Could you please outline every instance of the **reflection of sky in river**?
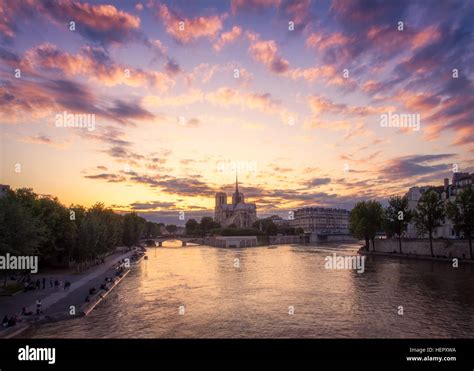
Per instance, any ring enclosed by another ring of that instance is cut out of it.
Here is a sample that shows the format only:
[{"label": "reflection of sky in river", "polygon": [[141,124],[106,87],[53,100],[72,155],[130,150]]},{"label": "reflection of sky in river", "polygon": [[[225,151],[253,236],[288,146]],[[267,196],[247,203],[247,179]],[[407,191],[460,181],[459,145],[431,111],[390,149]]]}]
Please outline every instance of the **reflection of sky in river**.
[{"label": "reflection of sky in river", "polygon": [[[474,266],[464,266],[454,269],[449,263],[381,257],[367,257],[365,273],[359,275],[354,271],[324,269],[324,258],[332,253],[351,254],[357,252],[354,246],[317,248],[312,247],[280,246],[276,248],[224,249],[201,247],[179,248],[180,242],[168,243],[162,248],[148,250],[149,259],[142,262],[107,298],[89,317],[46,325],[28,334],[35,337],[138,337],[150,338],[185,337],[199,338],[208,337],[474,337],[474,297],[468,293],[474,292]],[[403,317],[397,314],[398,306],[403,306]],[[184,306],[184,315],[179,315],[179,306]],[[289,315],[289,307],[294,307],[294,315]],[[240,268],[235,267],[237,258]]]}]

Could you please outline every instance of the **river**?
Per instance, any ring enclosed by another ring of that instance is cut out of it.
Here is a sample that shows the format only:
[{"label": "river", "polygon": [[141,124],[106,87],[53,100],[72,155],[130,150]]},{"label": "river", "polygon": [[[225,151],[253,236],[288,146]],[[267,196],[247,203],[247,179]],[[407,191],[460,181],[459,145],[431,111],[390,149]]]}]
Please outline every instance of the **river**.
[{"label": "river", "polygon": [[334,253],[347,256],[357,254],[358,245],[329,245],[321,247],[288,245],[238,249],[222,249],[205,246],[180,247],[180,243],[176,241],[164,247],[147,249],[148,260],[143,260],[132,271],[89,316],[60,322],[44,324],[28,331],[23,336],[37,338],[284,338],[474,338],[474,264],[466,264],[454,269],[449,262],[373,256],[367,257],[364,274],[352,270],[325,270],[325,257]]}]

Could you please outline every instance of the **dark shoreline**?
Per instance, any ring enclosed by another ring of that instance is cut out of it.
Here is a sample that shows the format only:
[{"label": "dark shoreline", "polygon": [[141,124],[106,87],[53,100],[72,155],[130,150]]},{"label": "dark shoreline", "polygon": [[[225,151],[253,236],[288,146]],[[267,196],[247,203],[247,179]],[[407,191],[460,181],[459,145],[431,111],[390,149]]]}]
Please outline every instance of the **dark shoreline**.
[{"label": "dark shoreline", "polygon": [[[126,277],[131,270],[132,266],[136,265],[143,259],[145,255],[143,255],[136,260],[132,261],[131,257],[134,252],[129,252],[119,256],[120,260],[130,258],[130,267],[123,270],[121,274],[114,277],[117,263],[115,262],[109,265],[107,269],[96,276],[87,281],[88,274],[93,274],[94,272],[86,274],[81,278],[87,280],[81,285],[70,292],[65,296],[44,310],[44,314],[38,316],[23,317],[23,321],[18,323],[14,326],[0,331],[0,338],[8,339],[20,336],[21,334],[35,326],[46,323],[55,322],[79,318],[86,316]],[[85,302],[85,297],[89,295],[89,287],[94,287],[99,288],[95,294],[91,297],[89,302]],[[106,277],[115,278],[105,290],[99,287],[104,283]],[[70,314],[70,307],[74,306],[75,314]]]}]

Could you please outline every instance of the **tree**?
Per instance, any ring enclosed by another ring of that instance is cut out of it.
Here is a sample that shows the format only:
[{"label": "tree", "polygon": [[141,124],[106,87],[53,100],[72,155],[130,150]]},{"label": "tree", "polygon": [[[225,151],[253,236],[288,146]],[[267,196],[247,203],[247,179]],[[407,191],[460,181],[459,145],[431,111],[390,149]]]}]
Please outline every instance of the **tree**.
[{"label": "tree", "polygon": [[274,224],[271,218],[266,218],[264,219],[260,219],[254,222],[252,226],[254,228],[256,228],[263,232],[266,235],[277,235],[278,231],[278,227]]},{"label": "tree", "polygon": [[84,206],[78,205],[72,205],[70,206],[69,210],[73,212],[73,219],[72,221],[74,226],[76,237],[73,244],[71,252],[71,256],[72,260],[76,263],[81,263],[87,259],[86,255],[84,252],[84,247],[80,242],[84,241],[86,236],[83,235],[84,231],[82,229],[83,222],[86,217],[86,210]]},{"label": "tree", "polygon": [[418,203],[414,216],[415,226],[420,234],[428,234],[430,243],[431,256],[434,257],[433,248],[433,241],[432,243],[434,229],[441,225],[444,220],[445,212],[443,202],[437,192],[431,189],[425,192],[421,197]]},{"label": "tree", "polygon": [[123,244],[128,247],[130,247],[138,243],[144,229],[146,221],[142,218],[138,216],[135,212],[124,215],[123,222]]},{"label": "tree", "polygon": [[467,237],[469,244],[470,258],[474,260],[472,248],[472,235],[474,231],[474,192],[472,188],[466,188],[458,194],[453,202],[449,201],[446,206],[446,212],[448,217],[453,221],[455,229],[464,233],[465,238]]},{"label": "tree", "polygon": [[297,229],[296,227],[295,234],[298,235],[303,235],[304,233],[304,229],[300,227],[298,227]]},{"label": "tree", "polygon": [[58,262],[69,261],[72,252],[73,246],[77,236],[77,231],[70,217],[70,211],[55,198],[49,197],[42,197],[37,200],[36,207],[36,212],[45,227],[45,233],[44,238],[39,247],[39,251],[43,260],[47,262]]},{"label": "tree", "polygon": [[158,224],[150,221],[147,221],[145,225],[144,236],[147,238],[154,238],[160,235],[160,228]]},{"label": "tree", "polygon": [[165,227],[167,231],[171,234],[175,233],[177,229],[177,226],[173,224],[170,224]]},{"label": "tree", "polygon": [[278,233],[278,228],[271,220],[266,226],[265,230],[265,234],[269,236],[276,236]]},{"label": "tree", "polygon": [[383,209],[380,203],[374,200],[364,201],[357,203],[350,213],[350,229],[352,234],[357,238],[365,240],[365,248],[369,251],[370,239],[372,242],[374,252],[375,250],[375,236],[377,231],[379,231],[382,225],[383,217]]},{"label": "tree", "polygon": [[200,235],[200,226],[198,222],[194,219],[190,219],[186,222],[185,226],[186,234],[189,235],[193,236],[196,235]]},{"label": "tree", "polygon": [[[44,226],[39,218],[34,216],[31,208],[27,207],[18,201],[15,194],[12,192],[0,199],[0,254],[3,255],[7,253],[18,255],[32,255],[38,253],[38,248],[43,239],[44,233]],[[9,270],[4,270],[4,279],[3,284],[5,287]]]},{"label": "tree", "polygon": [[2,254],[9,253],[19,255],[29,255],[38,253],[38,249],[44,237],[44,226],[39,218],[33,214],[33,210],[18,201],[15,192],[4,197],[0,198],[0,251]]},{"label": "tree", "polygon": [[399,243],[399,251],[402,255],[402,237],[408,226],[412,218],[412,213],[409,209],[408,204],[408,200],[406,196],[403,197],[397,196],[389,198],[389,206],[385,209],[384,217],[384,228],[388,237],[397,236]]},{"label": "tree", "polygon": [[220,228],[220,224],[214,221],[213,218],[209,217],[202,217],[201,220],[200,225],[200,229],[203,235],[209,234],[211,230],[215,229]]}]

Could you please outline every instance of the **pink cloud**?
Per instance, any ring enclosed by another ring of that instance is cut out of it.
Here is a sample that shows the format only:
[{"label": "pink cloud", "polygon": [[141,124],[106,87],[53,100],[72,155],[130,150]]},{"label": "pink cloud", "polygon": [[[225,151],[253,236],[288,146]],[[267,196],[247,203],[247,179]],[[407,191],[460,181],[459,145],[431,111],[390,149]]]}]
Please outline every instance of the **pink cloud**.
[{"label": "pink cloud", "polygon": [[71,0],[59,0],[53,1],[31,0],[20,1],[14,0],[2,0],[0,3],[0,33],[4,34],[7,38],[11,38],[15,36],[16,28],[15,24],[22,18],[32,18],[37,15],[41,15],[53,21],[65,29],[70,21],[76,22],[78,32],[84,37],[103,44],[109,44],[122,43],[125,39],[136,37],[140,26],[140,18],[124,11],[118,10],[114,5],[99,5]]},{"label": "pink cloud", "polygon": [[241,27],[237,26],[234,26],[231,31],[227,32],[221,34],[219,39],[214,45],[214,49],[218,51],[220,51],[226,44],[231,43],[236,40],[236,39],[242,35],[242,31]]},{"label": "pink cloud", "polygon": [[289,62],[285,59],[280,56],[278,52],[277,43],[273,40],[260,40],[258,35],[250,33],[246,34],[251,42],[248,50],[250,54],[254,59],[263,64],[271,71],[274,73],[279,74],[287,72],[289,69]]},{"label": "pink cloud", "polygon": [[[158,8],[158,16],[164,23],[166,30],[166,32],[179,42],[185,44],[199,38],[203,38],[214,39],[222,28],[223,26],[222,17],[216,15],[207,17],[201,16],[189,19],[178,16],[175,12],[171,10],[165,5],[161,4]],[[180,29],[180,22],[183,22],[183,29]]]},{"label": "pink cloud", "polygon": [[235,14],[238,10],[251,11],[261,11],[266,8],[274,6],[277,7],[281,4],[281,0],[232,0],[231,5],[232,13]]},{"label": "pink cloud", "polygon": [[292,69],[288,71],[286,75],[290,78],[294,80],[302,79],[311,82],[318,80],[322,80],[328,84],[341,86],[345,84],[348,86],[352,86],[354,84],[351,80],[343,78],[342,71],[337,71],[336,68],[331,65],[324,65],[320,67],[298,68]]},{"label": "pink cloud", "polygon": [[23,143],[44,145],[59,149],[65,149],[69,147],[71,143],[69,140],[57,141],[59,140],[52,139],[51,137],[41,134],[37,134],[39,135],[23,136],[17,139]]},{"label": "pink cloud", "polygon": [[432,25],[418,32],[411,40],[412,49],[416,49],[436,41],[441,37],[441,33],[439,30],[438,26],[434,25]]},{"label": "pink cloud", "polygon": [[314,95],[307,97],[308,104],[310,108],[314,115],[318,116],[326,113],[333,114],[351,115],[358,116],[366,116],[386,112],[395,110],[393,107],[383,107],[361,106],[350,106],[344,103],[335,103],[331,100],[323,96]]},{"label": "pink cloud", "polygon": [[102,50],[88,46],[81,49],[81,53],[77,54],[72,54],[59,50],[56,46],[49,43],[45,43],[29,50],[25,54],[25,64],[31,69],[38,71],[41,69],[54,69],[63,71],[67,76],[76,75],[81,75],[86,76],[91,80],[98,82],[106,86],[112,86],[122,84],[134,87],[148,86],[163,91],[168,90],[174,83],[167,74],[155,71],[146,71],[123,65],[113,63]]},{"label": "pink cloud", "polygon": [[319,49],[317,50],[324,51],[333,46],[343,46],[347,44],[350,40],[350,39],[341,33],[337,32],[326,36],[324,36],[320,33],[314,33],[310,34],[306,40],[306,46],[310,48]]}]

